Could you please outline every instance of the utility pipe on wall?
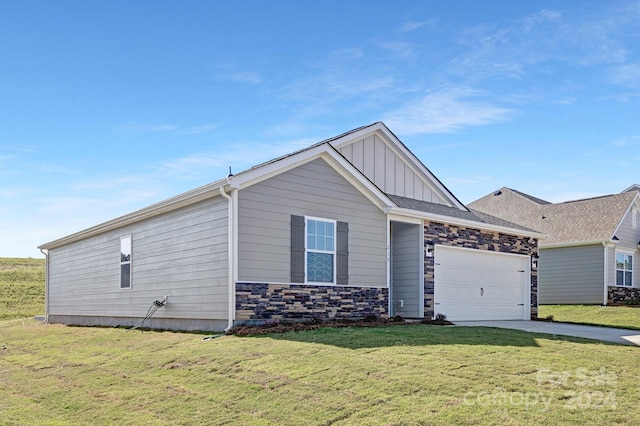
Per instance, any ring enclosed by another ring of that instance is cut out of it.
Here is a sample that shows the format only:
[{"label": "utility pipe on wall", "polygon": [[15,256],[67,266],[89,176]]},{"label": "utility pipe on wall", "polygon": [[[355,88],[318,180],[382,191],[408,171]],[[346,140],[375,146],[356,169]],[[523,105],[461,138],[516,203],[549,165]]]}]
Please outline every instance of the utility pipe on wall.
[{"label": "utility pipe on wall", "polygon": [[49,311],[49,261],[48,250],[39,249],[41,253],[45,255],[45,319],[44,323],[48,323]]},{"label": "utility pipe on wall", "polygon": [[235,297],[234,263],[234,210],[233,199],[225,191],[223,186],[220,186],[220,195],[228,201],[228,324],[226,329],[225,327],[225,332],[226,332],[233,327],[233,320]]}]

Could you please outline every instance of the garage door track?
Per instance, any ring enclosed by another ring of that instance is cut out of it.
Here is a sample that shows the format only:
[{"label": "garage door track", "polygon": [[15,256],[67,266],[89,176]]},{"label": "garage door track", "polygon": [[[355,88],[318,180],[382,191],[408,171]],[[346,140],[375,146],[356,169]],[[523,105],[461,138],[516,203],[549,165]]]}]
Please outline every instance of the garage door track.
[{"label": "garage door track", "polygon": [[530,332],[586,338],[627,345],[640,346],[640,331],[634,330],[604,327],[582,325],[552,322],[536,321],[458,321],[454,323],[458,326],[479,326],[503,328],[514,329]]}]

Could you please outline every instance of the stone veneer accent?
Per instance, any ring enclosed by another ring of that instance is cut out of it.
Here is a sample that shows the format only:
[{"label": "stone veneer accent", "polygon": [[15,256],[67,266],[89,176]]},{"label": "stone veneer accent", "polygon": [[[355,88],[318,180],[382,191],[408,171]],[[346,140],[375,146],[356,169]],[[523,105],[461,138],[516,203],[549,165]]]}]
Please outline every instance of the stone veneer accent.
[{"label": "stone veneer accent", "polygon": [[236,283],[236,320],[241,322],[251,320],[304,320],[319,317],[326,319],[339,318],[349,319],[364,318],[367,314],[372,314],[382,317],[388,317],[389,292],[387,288],[371,287],[337,286],[322,286],[291,284],[246,283]]},{"label": "stone veneer accent", "polygon": [[[439,245],[468,248],[498,252],[520,254],[530,256],[536,252],[537,242],[529,243],[529,237],[522,237],[494,232],[484,231],[477,229],[442,223],[425,221],[424,232],[424,244],[431,243]],[[424,307],[425,319],[434,316],[434,257],[424,257]],[[538,314],[537,293],[537,269],[531,269],[531,319],[536,319]]]},{"label": "stone veneer accent", "polygon": [[612,286],[608,286],[608,304],[613,305],[621,305],[634,304],[632,305],[640,304],[640,288],[624,287]]}]

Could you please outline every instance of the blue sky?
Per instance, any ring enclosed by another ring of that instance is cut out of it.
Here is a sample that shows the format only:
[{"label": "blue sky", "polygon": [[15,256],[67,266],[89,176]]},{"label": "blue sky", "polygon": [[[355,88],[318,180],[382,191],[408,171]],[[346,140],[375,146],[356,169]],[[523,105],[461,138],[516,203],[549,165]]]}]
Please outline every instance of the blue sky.
[{"label": "blue sky", "polygon": [[356,1],[294,1],[35,1],[3,2],[0,6],[0,256],[42,257],[36,246],[224,177],[230,165],[234,172],[365,124],[383,121],[461,201],[468,203],[504,185],[553,202],[619,192],[640,180],[640,1]]}]

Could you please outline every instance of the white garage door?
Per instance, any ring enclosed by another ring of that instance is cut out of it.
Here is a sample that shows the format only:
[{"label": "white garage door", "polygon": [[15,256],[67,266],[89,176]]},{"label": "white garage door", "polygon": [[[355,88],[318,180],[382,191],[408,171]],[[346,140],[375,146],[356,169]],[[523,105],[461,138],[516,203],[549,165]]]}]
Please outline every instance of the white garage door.
[{"label": "white garage door", "polygon": [[475,320],[518,320],[529,319],[530,281],[529,256],[507,254],[478,250],[447,247],[437,245],[434,254],[435,265],[434,290],[435,304],[434,308],[435,314],[441,313],[446,315],[448,320],[454,321]]}]

